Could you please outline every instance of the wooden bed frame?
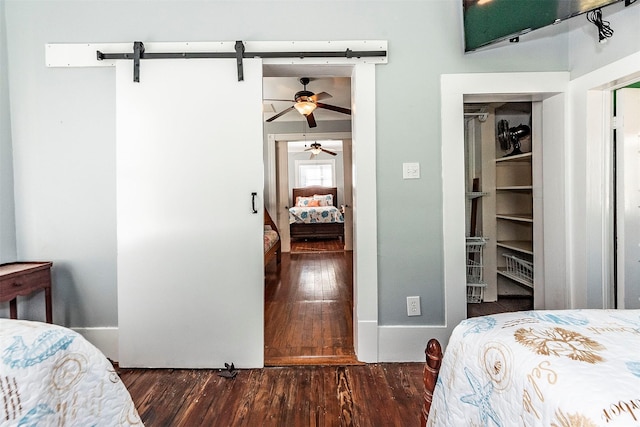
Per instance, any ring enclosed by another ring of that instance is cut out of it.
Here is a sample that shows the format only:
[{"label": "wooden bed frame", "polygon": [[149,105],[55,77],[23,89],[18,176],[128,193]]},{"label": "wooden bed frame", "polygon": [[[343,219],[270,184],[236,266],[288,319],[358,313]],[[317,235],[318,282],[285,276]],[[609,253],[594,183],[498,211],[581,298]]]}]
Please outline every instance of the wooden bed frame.
[{"label": "wooden bed frame", "polygon": [[[281,240],[279,239],[264,255],[264,263],[265,267],[275,256],[278,265],[281,261]],[[276,225],[265,206],[264,211],[264,225],[270,225],[272,229],[276,231],[280,237],[280,234]]]},{"label": "wooden bed frame", "polygon": [[[343,240],[344,232],[344,223],[316,223],[312,224],[290,224],[290,238],[316,238],[337,237]],[[334,206],[338,207],[337,202],[337,187],[309,186],[310,187],[296,188],[292,188],[292,205],[295,205],[297,197],[309,197],[315,194],[323,195],[324,194],[333,194]]]},{"label": "wooden bed frame", "polygon": [[430,339],[425,349],[426,361],[423,372],[423,380],[425,388],[423,408],[422,409],[421,426],[426,427],[432,401],[434,391],[443,357],[442,348],[438,340],[436,339]]}]

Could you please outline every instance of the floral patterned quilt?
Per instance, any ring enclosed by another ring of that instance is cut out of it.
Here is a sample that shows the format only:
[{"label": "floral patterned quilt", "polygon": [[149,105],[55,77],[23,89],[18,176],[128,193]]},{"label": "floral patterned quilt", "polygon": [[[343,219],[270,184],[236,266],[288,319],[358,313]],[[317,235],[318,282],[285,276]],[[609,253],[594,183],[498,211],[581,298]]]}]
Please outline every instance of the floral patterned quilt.
[{"label": "floral patterned quilt", "polygon": [[264,245],[264,253],[265,253],[275,245],[279,239],[279,237],[278,233],[274,230],[269,228],[264,230],[264,239],[263,237]]},{"label": "floral patterned quilt", "polygon": [[455,328],[448,344],[436,386],[427,426],[549,426],[553,427],[640,426],[640,310],[561,310],[557,311],[534,311],[510,313],[467,319]]},{"label": "floral patterned quilt", "polygon": [[344,218],[342,212],[334,206],[320,206],[318,207],[293,207],[289,208],[289,219],[290,224],[297,223],[304,223],[308,224],[313,223],[344,223]]},{"label": "floral patterned quilt", "polygon": [[76,332],[56,325],[20,320],[0,319],[0,426],[143,426],[128,392],[108,359],[97,349]]}]

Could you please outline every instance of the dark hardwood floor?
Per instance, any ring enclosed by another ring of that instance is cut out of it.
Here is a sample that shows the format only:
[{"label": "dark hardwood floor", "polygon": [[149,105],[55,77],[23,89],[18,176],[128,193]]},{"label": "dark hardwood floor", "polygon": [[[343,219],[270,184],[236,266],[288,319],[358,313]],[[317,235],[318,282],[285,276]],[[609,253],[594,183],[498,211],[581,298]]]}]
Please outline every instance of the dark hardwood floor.
[{"label": "dark hardwood floor", "polygon": [[291,253],[326,252],[344,251],[344,244],[343,240],[336,238],[318,238],[314,239],[291,239]]},{"label": "dark hardwood floor", "polygon": [[299,427],[315,426],[402,427],[419,426],[423,398],[422,363],[387,363],[356,366],[304,366],[242,370],[232,379],[222,378],[214,370],[120,369],[119,374],[132,397],[144,424],[148,427],[250,426]]},{"label": "dark hardwood floor", "polygon": [[531,298],[515,297],[499,297],[496,302],[471,303],[467,304],[467,317],[475,317],[500,313],[530,310],[533,310],[533,302]]},{"label": "dark hardwood floor", "polygon": [[271,262],[265,271],[265,369],[242,369],[231,379],[221,377],[218,370],[175,369],[119,369],[118,373],[131,395],[146,427],[165,426],[285,426],[290,427],[354,426],[358,427],[399,426],[420,426],[424,388],[422,376],[424,363],[395,363],[363,364],[356,361],[353,349],[352,311],[353,303],[352,270],[352,251],[328,249],[321,253],[310,251],[309,241],[297,253],[283,254],[281,265]]},{"label": "dark hardwood floor", "polygon": [[277,366],[315,364],[336,364],[341,365],[357,363],[353,347],[352,311],[353,303],[352,268],[352,251],[326,251],[324,252],[283,253],[281,264],[271,263],[265,270],[265,366]]}]

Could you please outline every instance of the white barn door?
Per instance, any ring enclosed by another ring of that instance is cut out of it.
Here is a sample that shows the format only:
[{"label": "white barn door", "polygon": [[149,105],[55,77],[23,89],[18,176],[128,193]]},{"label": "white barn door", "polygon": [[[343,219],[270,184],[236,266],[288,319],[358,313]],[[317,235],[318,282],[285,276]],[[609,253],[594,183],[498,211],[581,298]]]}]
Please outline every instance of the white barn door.
[{"label": "white barn door", "polygon": [[141,61],[139,83],[133,83],[132,61],[119,61],[117,65],[117,218],[119,353],[121,367],[220,368],[227,362],[242,367],[263,367],[263,199],[262,63],[260,59],[244,59],[244,81],[238,81],[235,59],[157,60]]},{"label": "white barn door", "polygon": [[616,104],[616,130],[617,209],[617,294],[618,308],[635,309],[640,308],[640,138],[640,89],[626,88],[617,91]]}]

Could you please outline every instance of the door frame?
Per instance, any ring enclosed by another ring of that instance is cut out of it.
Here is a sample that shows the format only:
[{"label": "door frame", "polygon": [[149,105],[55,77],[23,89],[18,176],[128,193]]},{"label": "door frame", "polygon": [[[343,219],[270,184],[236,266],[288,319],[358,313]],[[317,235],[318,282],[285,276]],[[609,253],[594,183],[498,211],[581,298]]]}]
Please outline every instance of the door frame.
[{"label": "door frame", "polygon": [[580,208],[579,214],[572,215],[573,223],[570,232],[573,236],[572,271],[571,283],[572,297],[572,308],[614,308],[616,301],[614,290],[614,246],[613,225],[614,215],[613,202],[614,198],[612,157],[613,149],[613,91],[640,80],[640,51],[572,80],[569,86],[571,97],[569,121],[572,134],[572,150],[581,157],[584,163],[573,167],[574,187],[571,194],[573,205]]},{"label": "door frame", "polygon": [[[278,143],[287,143],[290,141],[300,141],[307,137],[316,140],[343,140],[343,162],[346,167],[347,163],[352,169],[353,165],[350,153],[348,157],[344,154],[348,151],[344,147],[351,151],[351,144],[345,144],[344,141],[351,141],[351,132],[322,132],[320,133],[305,133],[267,134],[267,148],[265,170],[265,186],[268,190],[268,195],[265,199],[265,203],[269,210],[280,231],[283,252],[290,252],[290,237],[288,227],[288,219],[281,221],[280,215],[283,210],[283,206],[277,205],[282,187],[277,186],[278,177],[283,178],[284,174],[276,168],[276,164],[278,156]],[[345,246],[345,250],[352,250],[352,240],[350,236],[352,232],[352,220],[350,215],[348,223],[345,215],[345,231],[344,236]],[[346,176],[343,183],[344,191],[343,196],[344,204],[351,204],[351,190],[352,184],[349,172],[349,180]],[[291,194],[288,190],[284,196]],[[349,190],[347,193],[347,186],[349,186]]]},{"label": "door frame", "polygon": [[[637,277],[637,260],[629,259],[634,255],[637,235],[633,230],[637,230],[638,223],[636,221],[637,211],[632,214],[628,212],[628,206],[638,206],[635,194],[638,190],[638,172],[635,168],[639,160],[637,143],[639,127],[637,120],[625,120],[638,115],[638,98],[640,94],[640,89],[624,87],[616,90],[615,103],[615,148],[615,179],[612,194],[615,194],[615,225],[613,229],[615,246],[616,258],[614,262],[616,274],[616,281],[614,297],[617,303],[616,307],[622,309],[637,308],[637,302],[631,296],[627,299],[627,294],[632,295],[637,293],[631,285]],[[627,237],[629,228],[632,234]]]},{"label": "door frame", "polygon": [[[449,74],[441,76],[442,181],[443,195],[443,230],[445,317],[443,325],[432,326],[432,335],[446,344],[455,325],[466,318],[466,295],[465,284],[465,193],[464,170],[464,102],[515,101],[542,101],[567,91],[569,75],[565,72],[516,73]],[[565,218],[557,215],[550,229],[564,229]],[[566,257],[565,244],[555,245],[558,253],[556,258],[564,261]],[[545,233],[545,250],[554,243],[554,238],[564,238],[564,233],[560,236],[549,236]],[[564,183],[548,190],[564,192]],[[563,199],[552,195],[552,200]],[[545,205],[545,211],[554,207]],[[549,225],[545,215],[545,228]],[[558,154],[564,158],[564,153],[560,151]],[[562,146],[554,148],[562,151]]]},{"label": "door frame", "polygon": [[[377,230],[376,137],[375,116],[376,88],[375,84],[376,68],[374,63],[363,63],[357,59],[324,59],[322,63],[311,59],[303,64],[293,64],[275,60],[262,61],[269,67],[271,74],[280,68],[289,75],[322,76],[327,69],[335,76],[351,76],[351,100],[354,113],[351,117],[352,163],[352,205],[353,243],[353,286],[354,290],[353,329],[354,350],[358,360],[367,363],[377,363],[379,358],[378,345],[378,311]],[[275,170],[275,142],[281,135],[267,135],[266,162],[267,177],[271,176],[270,170]],[[275,195],[275,182],[271,183],[268,177],[266,184],[270,195]],[[275,207],[275,202],[268,200],[266,205]],[[313,136],[319,138],[320,133]]]}]

